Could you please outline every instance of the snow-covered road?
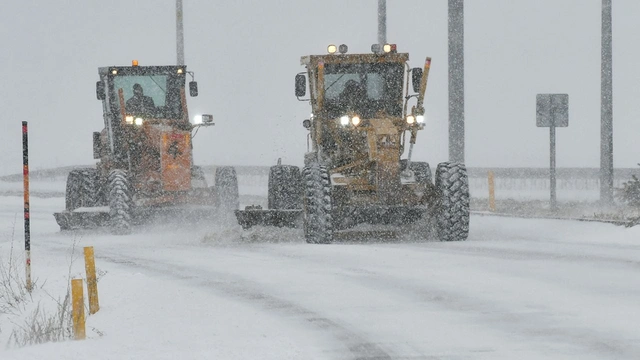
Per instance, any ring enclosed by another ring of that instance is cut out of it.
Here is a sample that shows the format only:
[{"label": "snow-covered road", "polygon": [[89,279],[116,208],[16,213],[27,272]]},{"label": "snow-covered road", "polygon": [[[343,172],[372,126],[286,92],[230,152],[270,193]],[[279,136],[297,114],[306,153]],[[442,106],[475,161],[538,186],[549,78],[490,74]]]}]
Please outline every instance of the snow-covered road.
[{"label": "snow-covered road", "polygon": [[[46,358],[139,359],[543,359],[640,359],[640,228],[620,228],[613,225],[560,221],[473,217],[469,241],[457,243],[390,241],[346,242],[325,246],[306,245],[299,230],[255,229],[245,233],[230,221],[189,230],[169,224],[140,228],[131,236],[115,237],[104,233],[88,232],[73,235],[59,233],[51,213],[63,206],[63,198],[41,199],[32,199],[34,231],[34,272],[42,279],[65,267],[71,244],[95,246],[98,267],[107,273],[100,282],[101,311],[87,320],[93,330],[88,341],[44,345],[0,352],[2,359]],[[12,231],[16,212],[20,220],[21,197],[3,197],[0,206],[0,229],[4,235]],[[21,239],[21,221],[17,222],[15,238]],[[4,236],[1,249],[6,250],[8,236]]]}]

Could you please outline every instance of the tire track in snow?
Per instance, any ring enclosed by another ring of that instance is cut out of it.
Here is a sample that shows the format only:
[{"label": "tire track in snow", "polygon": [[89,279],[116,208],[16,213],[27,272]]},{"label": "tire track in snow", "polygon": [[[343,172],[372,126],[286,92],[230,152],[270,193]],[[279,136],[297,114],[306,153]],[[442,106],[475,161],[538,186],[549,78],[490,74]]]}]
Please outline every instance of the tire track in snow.
[{"label": "tire track in snow", "polygon": [[548,318],[554,314],[537,311],[518,313],[511,312],[497,304],[465,293],[454,291],[449,291],[433,286],[418,285],[401,278],[375,272],[368,272],[350,276],[355,283],[366,286],[372,289],[379,289],[381,285],[387,288],[394,288],[401,291],[406,295],[419,301],[430,303],[447,310],[452,310],[473,315],[486,324],[497,324],[523,336],[544,339],[553,342],[561,341],[566,344],[580,345],[590,353],[597,352],[607,357],[635,359],[640,358],[640,347],[631,345],[623,342],[613,334],[595,329],[581,329],[568,326],[563,328],[561,323]]},{"label": "tire track in snow", "polygon": [[[209,270],[197,269],[201,276],[191,275],[194,269],[172,264],[154,262],[150,260],[118,254],[102,254],[97,258],[121,265],[143,269],[172,278],[192,283],[228,297],[236,298],[246,302],[253,303],[267,310],[287,315],[294,315],[307,324],[327,332],[346,346],[353,360],[375,360],[400,359],[385,350],[379,345],[370,341],[337,322],[290,301],[267,294],[259,289],[259,284],[241,277]],[[419,357],[426,360],[431,357]]]},{"label": "tire track in snow", "polygon": [[[559,342],[582,347],[588,353],[599,353],[605,358],[612,357],[630,359],[640,358],[640,344],[631,340],[623,341],[615,335],[596,328],[579,328],[564,324],[560,321],[552,319],[555,314],[538,311],[525,311],[517,314],[498,304],[467,293],[445,289],[436,285],[428,285],[428,282],[417,283],[400,276],[396,276],[353,266],[340,266],[334,257],[326,258],[313,253],[302,256],[297,253],[293,255],[287,253],[285,248],[263,248],[272,255],[279,256],[284,260],[306,264],[312,263],[316,266],[330,268],[341,276],[359,286],[364,286],[372,290],[387,289],[419,302],[431,304],[439,308],[467,314],[474,317],[480,323],[503,330],[508,328],[509,334],[517,333],[526,338],[543,339],[550,343]],[[415,250],[412,246],[411,251]]]},{"label": "tire track in snow", "polygon": [[[640,270],[640,259],[633,259],[607,255],[597,254],[589,252],[585,252],[578,254],[569,254],[565,252],[560,253],[549,251],[524,249],[524,250],[506,248],[502,247],[480,247],[471,245],[462,247],[428,247],[414,246],[411,250],[430,253],[440,253],[452,255],[462,255],[476,258],[480,256],[495,259],[506,260],[504,259],[519,260],[559,260],[580,263],[603,263],[603,265],[618,264],[629,266],[636,270]],[[640,250],[637,246],[635,249],[624,249],[628,251],[633,250]],[[558,244],[555,242],[547,242],[550,244]],[[610,247],[604,250],[612,250]],[[625,254],[629,256],[629,251]]]}]

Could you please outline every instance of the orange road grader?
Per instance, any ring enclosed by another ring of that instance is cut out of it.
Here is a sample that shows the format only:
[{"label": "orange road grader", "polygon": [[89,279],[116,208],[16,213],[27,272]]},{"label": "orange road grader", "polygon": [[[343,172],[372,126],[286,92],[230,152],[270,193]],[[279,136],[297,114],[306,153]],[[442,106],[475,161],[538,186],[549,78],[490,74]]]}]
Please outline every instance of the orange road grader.
[{"label": "orange road grader", "polygon": [[[301,63],[307,70],[295,76],[295,92],[297,99],[306,96],[308,78],[309,98],[312,114],[310,118],[303,121],[303,126],[308,129],[311,145],[304,157],[304,166],[301,171],[297,166],[277,165],[270,168],[268,188],[268,209],[252,206],[236,211],[237,220],[245,229],[256,225],[297,226],[302,225],[307,243],[332,243],[336,232],[349,229],[361,223],[382,224],[397,228],[424,219],[428,220],[424,238],[435,232],[441,241],[466,240],[469,229],[469,188],[465,164],[446,161],[437,165],[434,182],[429,163],[412,161],[411,156],[418,132],[425,127],[424,99],[431,61],[428,57],[423,68],[409,68],[407,53],[398,53],[395,44],[373,45],[371,54],[349,54],[346,45],[328,47],[328,54],[301,57]],[[409,102],[414,100],[415,104],[409,107]],[[408,90],[411,84],[413,93]]]},{"label": "orange road grader", "polygon": [[139,66],[135,60],[131,66],[115,66],[99,68],[99,80],[96,84],[96,94],[103,106],[104,130],[93,133],[93,153],[98,162],[95,168],[74,169],[69,173],[66,188],[65,211],[53,214],[62,230],[84,228],[109,227],[114,234],[125,234],[131,231],[132,225],[145,222],[156,214],[166,214],[178,221],[208,218],[226,211],[231,212],[238,208],[238,187],[235,169],[231,167],[217,167],[215,173],[215,187],[208,186],[203,169],[193,164],[192,140],[194,131],[200,127],[213,125],[212,115],[195,116],[193,124],[189,120],[186,97],[186,75],[192,76],[187,88],[191,96],[197,96],[198,89],[192,72],[188,72],[186,66]]}]

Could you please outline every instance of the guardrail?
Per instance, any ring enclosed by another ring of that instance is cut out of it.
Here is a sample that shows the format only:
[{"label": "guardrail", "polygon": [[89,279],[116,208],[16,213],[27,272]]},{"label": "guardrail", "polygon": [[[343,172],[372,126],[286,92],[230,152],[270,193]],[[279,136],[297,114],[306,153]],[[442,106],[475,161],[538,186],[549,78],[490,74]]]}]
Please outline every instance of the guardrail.
[{"label": "guardrail", "polygon": [[[492,167],[468,167],[469,178],[486,178],[489,171],[493,171],[495,178],[524,179],[549,179],[549,168],[530,168],[526,167],[516,168]],[[599,168],[557,168],[557,179],[599,179]],[[89,165],[81,166],[68,166],[48,169],[32,170],[30,174],[33,179],[43,179],[57,177],[66,177],[69,171],[76,168],[92,167]],[[269,166],[244,166],[235,166],[238,175],[268,175]],[[614,178],[626,181],[631,178],[632,174],[640,175],[640,168],[616,168],[614,171]],[[0,181],[5,181],[9,182],[18,181],[22,181],[22,173],[0,176]],[[202,167],[205,172],[213,173],[216,165],[206,165]]]}]

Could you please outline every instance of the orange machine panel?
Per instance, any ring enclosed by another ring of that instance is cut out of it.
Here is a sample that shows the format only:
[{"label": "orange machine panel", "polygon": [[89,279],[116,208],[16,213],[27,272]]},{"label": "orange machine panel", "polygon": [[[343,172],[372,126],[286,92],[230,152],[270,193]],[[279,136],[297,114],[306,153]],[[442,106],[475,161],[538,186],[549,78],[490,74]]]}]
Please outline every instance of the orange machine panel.
[{"label": "orange machine panel", "polygon": [[186,191],[191,189],[191,168],[190,133],[185,131],[171,131],[162,133],[162,140],[161,163],[163,189],[166,191]]}]

